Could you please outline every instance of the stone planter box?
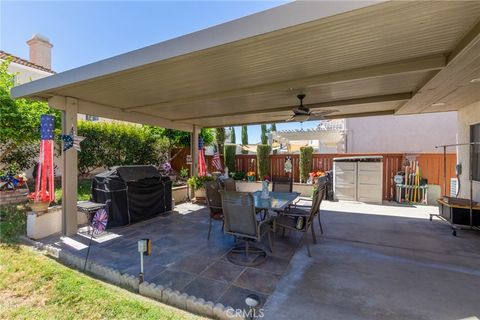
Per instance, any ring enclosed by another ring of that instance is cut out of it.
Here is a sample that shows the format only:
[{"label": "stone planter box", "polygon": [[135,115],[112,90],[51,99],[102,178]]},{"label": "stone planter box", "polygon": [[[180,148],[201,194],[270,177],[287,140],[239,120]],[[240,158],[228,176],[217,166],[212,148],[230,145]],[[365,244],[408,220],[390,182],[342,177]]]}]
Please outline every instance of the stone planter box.
[{"label": "stone planter box", "polygon": [[[62,229],[62,211],[61,206],[55,206],[49,208],[47,213],[39,214],[32,211],[27,213],[27,237],[37,240],[51,235],[60,233]],[[79,225],[83,225],[88,223],[88,218],[86,214],[81,212],[77,212],[77,220]]]},{"label": "stone planter box", "polygon": [[25,202],[28,200],[27,197],[29,190],[25,188],[26,189],[19,189],[3,191],[0,191],[0,205],[12,204],[16,204]]},{"label": "stone planter box", "polygon": [[187,201],[188,197],[188,187],[186,186],[178,186],[172,188],[172,198],[174,199],[174,203],[176,204],[181,203]]},{"label": "stone planter box", "polygon": [[[252,182],[240,181],[236,181],[237,191],[244,192],[251,192],[260,191],[262,188],[262,184],[260,181]],[[295,183],[293,185],[293,190],[294,192],[298,192],[303,196],[308,197],[312,196],[313,192],[313,185],[311,184]],[[272,183],[270,183],[269,188],[271,192],[272,187]]]},{"label": "stone planter box", "polygon": [[194,191],[195,201],[195,202],[200,203],[206,203],[206,192],[204,188],[202,187],[201,189],[197,190]]}]

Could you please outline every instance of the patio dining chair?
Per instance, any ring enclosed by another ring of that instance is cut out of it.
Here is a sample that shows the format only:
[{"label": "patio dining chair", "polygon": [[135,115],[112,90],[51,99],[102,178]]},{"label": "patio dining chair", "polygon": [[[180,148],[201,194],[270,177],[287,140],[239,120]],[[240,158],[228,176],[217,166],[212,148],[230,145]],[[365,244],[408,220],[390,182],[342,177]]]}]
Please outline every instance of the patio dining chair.
[{"label": "patio dining chair", "polygon": [[290,177],[280,176],[273,176],[272,179],[272,183],[273,183],[272,187],[272,191],[275,192],[287,192],[291,193],[293,189],[293,181]]},{"label": "patio dining chair", "polygon": [[209,226],[207,239],[209,240],[211,232],[212,224],[212,220],[222,220],[223,225],[223,216],[221,196],[219,192],[220,187],[217,181],[204,181],[204,186],[206,193],[206,203],[208,208],[210,212],[209,217]]},{"label": "patio dining chair", "polygon": [[[313,202],[313,198],[303,197],[299,197],[297,201],[293,204],[294,205],[288,209],[292,211],[292,213],[293,213],[298,210],[303,210],[300,208],[309,208],[313,205],[305,205],[299,204],[301,200],[301,202]],[[321,193],[321,199],[319,206],[320,207],[322,201],[326,198],[327,194],[327,180],[320,178],[319,178],[316,183],[316,188],[318,188]],[[320,209],[317,214],[319,226],[321,234],[323,234],[323,227],[321,221],[321,216]]]},{"label": "patio dining chair", "polygon": [[227,191],[236,191],[236,184],[235,180],[231,178],[226,178],[228,179],[219,179],[219,180],[222,190]]},{"label": "patio dining chair", "polygon": [[224,216],[224,233],[229,234],[234,236],[237,244],[231,249],[227,255],[227,259],[232,263],[244,266],[253,266],[258,265],[265,261],[267,256],[266,251],[259,247],[251,244],[261,242],[264,236],[268,236],[269,251],[273,252],[273,246],[271,236],[272,228],[271,224],[266,221],[258,221],[254,204],[253,194],[244,192],[225,191],[221,190],[222,200],[222,204]]},{"label": "patio dining chair", "polygon": [[307,248],[308,256],[311,257],[310,247],[308,241],[308,232],[311,231],[314,245],[316,242],[316,237],[314,228],[313,223],[315,215],[319,214],[319,208],[324,196],[324,190],[325,186],[320,186],[314,191],[313,196],[312,205],[309,211],[302,210],[297,208],[292,208],[284,213],[283,215],[279,215],[274,221],[274,225],[273,230],[279,230],[276,228],[281,227],[283,230],[283,236],[286,229],[304,233],[302,237],[303,237]]}]

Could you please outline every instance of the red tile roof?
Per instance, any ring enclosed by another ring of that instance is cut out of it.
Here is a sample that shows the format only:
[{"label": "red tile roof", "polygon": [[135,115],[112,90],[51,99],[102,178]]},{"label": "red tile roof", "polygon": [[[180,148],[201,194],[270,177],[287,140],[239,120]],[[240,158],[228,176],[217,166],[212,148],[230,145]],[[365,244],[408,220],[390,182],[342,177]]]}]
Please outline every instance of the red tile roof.
[{"label": "red tile roof", "polygon": [[12,58],[12,62],[26,66],[37,69],[54,74],[55,72],[52,70],[39,65],[33,63],[29,61],[13,55],[1,50],[0,51],[0,59],[5,60],[8,58]]}]

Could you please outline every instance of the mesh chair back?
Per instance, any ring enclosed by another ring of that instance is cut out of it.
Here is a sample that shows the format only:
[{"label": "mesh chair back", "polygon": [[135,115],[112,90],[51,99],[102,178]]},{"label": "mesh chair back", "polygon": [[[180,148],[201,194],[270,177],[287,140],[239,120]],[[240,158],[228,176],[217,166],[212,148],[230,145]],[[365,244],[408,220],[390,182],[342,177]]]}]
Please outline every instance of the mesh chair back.
[{"label": "mesh chair back", "polygon": [[320,206],[325,194],[325,185],[321,185],[316,188],[313,194],[313,198],[312,205],[308,219],[308,223],[311,223],[316,214],[319,212]]},{"label": "mesh chair back", "polygon": [[257,226],[256,213],[254,203],[254,199],[251,193],[230,191],[221,191],[224,219],[224,229],[225,233],[251,238],[258,238],[257,230],[258,230]]},{"label": "mesh chair back", "polygon": [[204,181],[204,186],[206,193],[207,206],[209,207],[211,215],[213,215],[222,211],[222,203],[221,196],[219,190],[219,186],[217,182],[215,181],[206,181],[205,183]]},{"label": "mesh chair back", "polygon": [[231,178],[229,178],[221,180],[222,188],[223,190],[228,191],[236,191],[236,184],[235,180]]},{"label": "mesh chair back", "polygon": [[291,178],[282,176],[274,176],[272,180],[273,184],[272,189],[273,192],[289,192],[291,193],[293,189],[293,181]]}]

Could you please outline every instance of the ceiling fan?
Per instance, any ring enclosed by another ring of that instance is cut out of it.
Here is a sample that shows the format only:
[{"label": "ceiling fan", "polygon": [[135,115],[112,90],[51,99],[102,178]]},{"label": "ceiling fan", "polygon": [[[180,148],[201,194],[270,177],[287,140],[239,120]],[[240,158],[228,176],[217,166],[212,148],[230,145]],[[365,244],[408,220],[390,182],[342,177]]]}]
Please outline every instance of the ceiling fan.
[{"label": "ceiling fan", "polygon": [[304,94],[298,94],[297,97],[300,101],[300,106],[292,108],[293,114],[290,118],[285,121],[290,122],[294,121],[298,122],[301,122],[309,120],[320,120],[324,119],[324,116],[331,113],[337,112],[339,110],[325,110],[321,111],[313,112],[307,107],[303,105],[303,99],[307,96]]}]

